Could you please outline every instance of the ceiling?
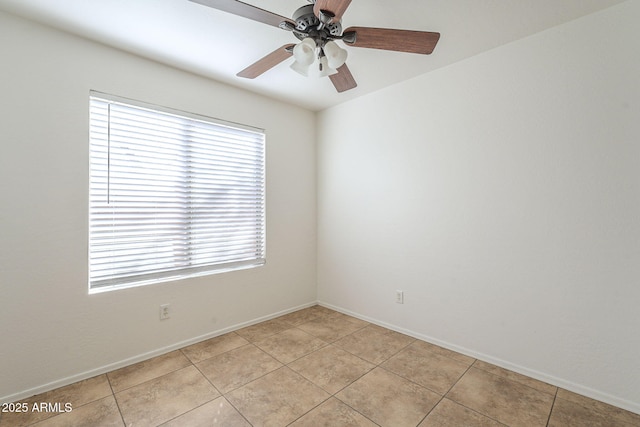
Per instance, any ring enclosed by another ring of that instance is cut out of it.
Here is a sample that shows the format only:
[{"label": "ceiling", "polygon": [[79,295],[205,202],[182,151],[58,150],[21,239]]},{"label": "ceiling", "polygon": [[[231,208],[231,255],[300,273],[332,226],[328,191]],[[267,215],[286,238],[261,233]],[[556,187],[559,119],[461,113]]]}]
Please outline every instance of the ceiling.
[{"label": "ceiling", "polygon": [[[206,77],[317,111],[448,65],[463,59],[622,2],[617,0],[353,0],[343,18],[343,28],[351,26],[381,27],[440,32],[441,38],[433,54],[427,56],[360,48],[346,47],[349,53],[347,63],[358,84],[358,88],[339,94],[328,79],[304,78],[287,67],[293,60],[287,60],[254,80],[236,78],[236,73],[284,44],[298,42],[291,33],[267,25],[219,11],[185,0],[0,0],[0,9],[77,35]],[[308,4],[306,0],[243,0],[257,7],[288,17],[300,6]]]}]

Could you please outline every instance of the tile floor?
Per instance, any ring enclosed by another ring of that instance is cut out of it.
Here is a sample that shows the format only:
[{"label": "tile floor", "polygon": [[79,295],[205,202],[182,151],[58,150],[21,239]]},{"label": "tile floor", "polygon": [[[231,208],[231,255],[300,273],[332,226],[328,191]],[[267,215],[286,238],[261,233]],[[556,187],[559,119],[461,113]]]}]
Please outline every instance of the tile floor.
[{"label": "tile floor", "polygon": [[0,414],[0,427],[11,426],[262,426],[388,426],[392,427],[413,426],[640,426],[640,416],[407,336],[319,306],[314,306],[193,345],[171,353],[27,399],[28,406],[41,402],[71,403],[73,410],[66,413],[28,412],[24,414],[6,413]]}]

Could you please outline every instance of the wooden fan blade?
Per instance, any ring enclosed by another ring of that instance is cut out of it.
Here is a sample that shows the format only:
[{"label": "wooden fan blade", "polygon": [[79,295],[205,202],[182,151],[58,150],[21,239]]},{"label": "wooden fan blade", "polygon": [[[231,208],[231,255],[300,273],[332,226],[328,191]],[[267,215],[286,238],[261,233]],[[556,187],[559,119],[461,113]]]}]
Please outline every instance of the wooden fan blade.
[{"label": "wooden fan blade", "polygon": [[190,1],[219,10],[233,14],[260,22],[277,27],[284,21],[287,21],[296,25],[292,20],[254,6],[235,0],[190,0]]},{"label": "wooden fan blade", "polygon": [[293,55],[291,49],[295,44],[287,44],[277,49],[256,62],[238,73],[236,76],[250,79],[254,79],[277,65]]},{"label": "wooden fan blade", "polygon": [[357,84],[346,63],[337,69],[338,73],[329,76],[330,79],[338,92],[343,92],[357,87]]},{"label": "wooden fan blade", "polygon": [[[343,41],[351,46],[421,54],[431,54],[435,47],[440,37],[440,33],[431,32],[363,27],[350,27],[342,33],[347,37]],[[356,37],[355,42],[349,44],[348,39],[351,33],[355,33]]]},{"label": "wooden fan blade", "polygon": [[316,0],[314,7],[314,15],[319,16],[321,10],[326,10],[332,12],[335,16],[334,21],[339,21],[350,4],[352,0]]}]

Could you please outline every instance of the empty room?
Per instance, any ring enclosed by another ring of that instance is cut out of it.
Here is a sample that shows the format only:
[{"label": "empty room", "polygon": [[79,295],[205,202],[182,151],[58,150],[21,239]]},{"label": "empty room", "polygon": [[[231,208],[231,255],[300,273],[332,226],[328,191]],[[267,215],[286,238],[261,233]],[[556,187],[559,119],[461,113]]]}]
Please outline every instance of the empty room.
[{"label": "empty room", "polygon": [[96,0],[0,0],[0,426],[546,426],[640,426],[640,26],[640,0],[315,0]]}]

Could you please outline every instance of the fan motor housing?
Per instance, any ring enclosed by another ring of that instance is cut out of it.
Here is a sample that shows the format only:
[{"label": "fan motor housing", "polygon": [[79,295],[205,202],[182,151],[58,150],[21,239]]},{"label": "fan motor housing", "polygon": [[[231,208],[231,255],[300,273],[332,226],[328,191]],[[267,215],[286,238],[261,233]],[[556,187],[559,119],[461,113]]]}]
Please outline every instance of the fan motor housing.
[{"label": "fan motor housing", "polygon": [[342,27],[340,21],[335,22],[325,25],[323,29],[318,31],[321,22],[314,13],[314,5],[310,4],[301,7],[295,11],[292,17],[296,24],[294,35],[301,40],[305,39],[305,34],[307,34],[313,38],[318,37],[325,40],[331,37],[339,37],[342,31]]}]

